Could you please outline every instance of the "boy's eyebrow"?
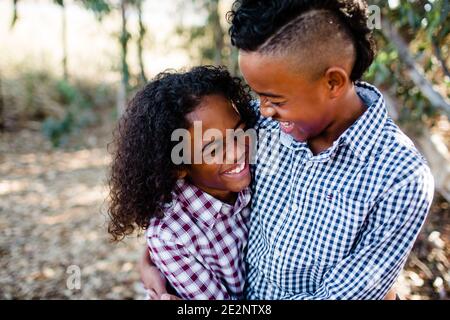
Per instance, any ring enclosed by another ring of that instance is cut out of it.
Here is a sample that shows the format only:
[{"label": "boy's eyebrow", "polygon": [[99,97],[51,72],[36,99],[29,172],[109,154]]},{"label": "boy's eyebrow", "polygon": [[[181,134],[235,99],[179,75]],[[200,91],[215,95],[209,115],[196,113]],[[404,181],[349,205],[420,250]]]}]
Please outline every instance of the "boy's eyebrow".
[{"label": "boy's eyebrow", "polygon": [[255,90],[255,94],[256,93],[260,96],[264,96],[274,98],[283,98],[283,96],[282,95],[272,94],[274,93],[262,92],[256,92]]}]

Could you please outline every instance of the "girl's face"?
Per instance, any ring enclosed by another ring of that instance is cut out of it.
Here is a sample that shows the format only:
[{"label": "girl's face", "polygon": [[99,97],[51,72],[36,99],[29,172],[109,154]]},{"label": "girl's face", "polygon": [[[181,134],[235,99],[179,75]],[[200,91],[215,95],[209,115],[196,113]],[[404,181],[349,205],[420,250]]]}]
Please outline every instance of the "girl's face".
[{"label": "girl's face", "polygon": [[[210,95],[204,97],[196,110],[190,113],[187,118],[192,125],[189,129],[191,140],[191,163],[182,174],[193,184],[216,198],[226,202],[233,202],[236,198],[236,194],[249,186],[251,179],[249,167],[249,143],[248,138],[243,139],[237,138],[236,129],[246,130],[245,125],[229,100],[220,95]],[[196,163],[194,157],[196,153],[202,157],[201,163]],[[201,122],[201,131],[198,127]],[[233,129],[235,134],[230,133]],[[194,122],[198,123],[194,127]]]}]

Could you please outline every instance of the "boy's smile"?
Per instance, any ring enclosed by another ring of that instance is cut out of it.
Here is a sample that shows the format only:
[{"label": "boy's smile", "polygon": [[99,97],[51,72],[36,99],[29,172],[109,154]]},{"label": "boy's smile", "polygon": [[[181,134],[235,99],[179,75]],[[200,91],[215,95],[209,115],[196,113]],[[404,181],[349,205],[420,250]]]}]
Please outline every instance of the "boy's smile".
[{"label": "boy's smile", "polygon": [[324,150],[364,112],[364,107],[361,100],[352,98],[355,94],[354,87],[347,74],[348,67],[343,61],[342,65],[332,66],[319,78],[314,78],[307,73],[299,70],[289,61],[289,57],[281,57],[261,54],[257,52],[241,52],[239,58],[240,69],[245,79],[250,86],[260,97],[260,111],[262,115],[280,122],[280,129],[284,132],[291,135],[295,140],[302,142],[308,142],[313,152],[317,153]]}]

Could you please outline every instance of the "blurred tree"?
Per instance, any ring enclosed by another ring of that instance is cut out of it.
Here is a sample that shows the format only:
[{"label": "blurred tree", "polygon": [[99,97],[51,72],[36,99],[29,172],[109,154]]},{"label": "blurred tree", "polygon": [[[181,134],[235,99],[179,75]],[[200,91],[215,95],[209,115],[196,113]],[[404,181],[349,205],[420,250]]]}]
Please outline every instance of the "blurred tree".
[{"label": "blurred tree", "polygon": [[61,33],[61,41],[63,54],[62,61],[63,79],[68,82],[68,72],[67,63],[68,58],[67,37],[67,22],[66,7],[64,1],[65,0],[54,0],[61,8],[61,26],[62,24]]},{"label": "blurred tree", "polygon": [[13,0],[13,13],[11,23],[11,28],[13,28],[16,23],[18,19],[18,1],[20,0]]},{"label": "blurred tree", "polygon": [[381,30],[376,30],[379,50],[377,58],[368,74],[367,78],[385,89],[392,95],[399,98],[404,107],[401,113],[401,119],[410,122],[419,122],[433,119],[440,112],[450,116],[450,105],[448,101],[450,93],[450,79],[448,71],[449,59],[450,30],[449,17],[449,0],[427,0],[393,1],[369,0],[371,4],[379,6],[383,17]]},{"label": "blurred tree", "polygon": [[[53,2],[61,7],[62,19],[61,18],[62,25],[61,38],[62,42],[62,46],[63,56],[61,62],[62,63],[63,79],[67,81],[68,77],[67,60],[68,53],[67,46],[67,24],[66,9],[65,5],[64,0],[53,0]],[[13,28],[18,20],[19,17],[18,12],[18,6],[19,0],[13,0],[13,17],[11,23],[11,28]]]},{"label": "blurred tree", "polygon": [[1,71],[0,73],[0,131],[2,131],[3,130],[5,126],[4,121],[5,121],[4,112],[4,106],[5,106],[3,94],[2,77]]},{"label": "blurred tree", "polygon": [[118,2],[114,2],[105,0],[82,0],[85,6],[97,15],[99,19],[101,19],[112,11],[117,9],[120,13],[121,21],[121,30],[118,38],[119,40],[121,50],[120,55],[120,60],[121,80],[117,96],[117,113],[119,117],[122,114],[125,108],[128,96],[131,90],[130,83],[130,77],[131,77],[129,65],[127,60],[128,56],[129,41],[131,40],[132,36],[128,29],[128,16],[130,9],[136,9],[138,20],[138,30],[139,34],[137,38],[138,57],[139,67],[139,79],[138,83],[146,83],[145,66],[143,60],[143,43],[146,33],[146,29],[142,17],[142,6],[145,0],[119,0]]},{"label": "blurred tree", "polygon": [[128,50],[128,43],[131,36],[127,29],[127,14],[128,0],[120,0],[121,26],[121,33],[119,39],[121,47],[121,72],[122,76],[121,85],[119,88],[119,92],[117,102],[117,108],[118,116],[122,115],[125,109],[128,94],[130,90],[129,81],[130,74],[129,73],[129,68],[127,60]]},{"label": "blurred tree", "polygon": [[369,0],[370,4],[379,7],[382,17],[381,28],[376,32],[379,51],[377,57],[366,76],[366,80],[375,84],[383,91],[392,116],[397,119],[402,127],[417,144],[428,160],[436,179],[436,189],[450,202],[450,170],[448,166],[449,159],[447,149],[450,143],[437,143],[435,139],[431,139],[431,133],[430,128],[445,117],[447,122],[450,114],[450,78],[448,72],[450,59],[449,54],[450,34],[449,11],[449,0],[415,0],[405,1],[391,0],[387,2],[379,0]]},{"label": "blurred tree", "polygon": [[138,58],[139,65],[140,71],[139,76],[141,84],[146,83],[147,79],[145,73],[145,67],[143,59],[143,44],[145,36],[147,31],[143,21],[142,10],[142,5],[144,1],[145,0],[135,0],[135,4],[138,16],[139,34],[137,38]]},{"label": "blurred tree", "polygon": [[[196,64],[203,64],[226,65],[234,75],[237,73],[237,50],[232,47],[228,38],[227,27],[223,23],[226,11],[230,9],[226,7],[231,1],[217,0],[194,0],[190,1],[183,1],[178,3],[181,14],[181,20],[177,28],[177,33],[185,39],[183,46],[190,50],[192,58]],[[186,25],[183,21],[183,14],[192,12],[205,22],[192,25]]]}]

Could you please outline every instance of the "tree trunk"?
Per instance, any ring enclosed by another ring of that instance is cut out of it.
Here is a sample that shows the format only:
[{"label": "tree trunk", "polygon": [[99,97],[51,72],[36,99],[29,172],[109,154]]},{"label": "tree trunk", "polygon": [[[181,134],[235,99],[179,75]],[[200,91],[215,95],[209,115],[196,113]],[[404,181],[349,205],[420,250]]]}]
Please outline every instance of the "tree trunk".
[{"label": "tree trunk", "polygon": [[18,0],[13,0],[13,14],[10,26],[12,28],[14,27],[18,19]]},{"label": "tree trunk", "polygon": [[2,80],[1,73],[0,74],[0,131],[2,131],[5,127],[5,116],[4,114],[5,106],[3,94],[2,84]]},{"label": "tree trunk", "polygon": [[224,45],[224,32],[220,20],[221,14],[219,6],[219,0],[211,0],[209,7],[210,13],[209,18],[213,33],[213,40],[215,48],[214,59],[214,64],[219,65],[223,64],[222,57]]},{"label": "tree trunk", "polygon": [[141,83],[146,83],[147,79],[145,73],[145,67],[143,59],[143,41],[146,33],[146,29],[143,22],[142,15],[142,6],[143,0],[137,0],[136,6],[137,6],[138,19],[139,27],[139,36],[137,42],[138,54],[138,58],[140,70],[140,79]]},{"label": "tree trunk", "polygon": [[450,102],[438,92],[434,89],[432,85],[425,76],[423,71],[419,65],[416,62],[409,51],[408,46],[396,29],[386,18],[382,20],[383,33],[397,49],[399,57],[404,64],[411,79],[433,106],[444,111],[448,115],[450,115]]},{"label": "tree trunk", "polygon": [[240,74],[239,66],[238,62],[238,58],[239,54],[238,49],[236,48],[230,44],[229,43],[230,49],[230,53],[228,59],[228,68],[230,72],[233,76],[239,76]]},{"label": "tree trunk", "polygon": [[[415,131],[409,130],[406,128],[402,128],[405,132],[414,142],[417,147],[426,158],[435,180],[435,185],[436,189],[446,200],[450,202],[450,153],[441,136],[434,134],[424,125],[421,134],[419,134]],[[400,103],[392,96],[387,92],[383,92],[383,93],[390,116],[391,116],[395,121],[400,113]]]},{"label": "tree trunk", "polygon": [[66,9],[64,1],[63,0],[61,5],[62,15],[62,42],[63,56],[62,61],[63,77],[66,82],[68,79],[68,73],[67,62],[68,58],[67,37],[67,20]]},{"label": "tree trunk", "polygon": [[122,27],[120,38],[121,52],[121,81],[119,90],[118,94],[117,105],[117,111],[119,118],[123,113],[126,106],[127,96],[129,89],[129,70],[127,62],[128,44],[129,38],[129,34],[127,30],[126,4],[126,0],[121,0],[120,4]]}]

